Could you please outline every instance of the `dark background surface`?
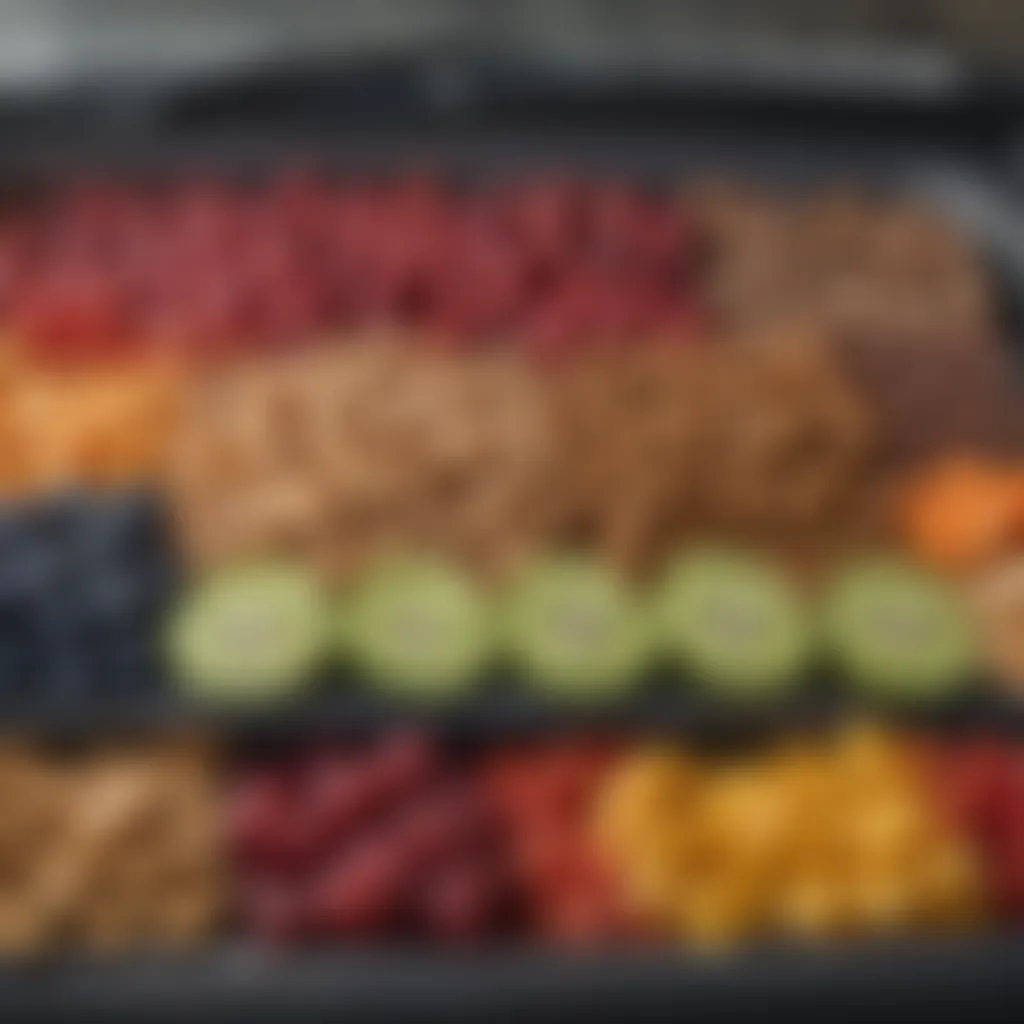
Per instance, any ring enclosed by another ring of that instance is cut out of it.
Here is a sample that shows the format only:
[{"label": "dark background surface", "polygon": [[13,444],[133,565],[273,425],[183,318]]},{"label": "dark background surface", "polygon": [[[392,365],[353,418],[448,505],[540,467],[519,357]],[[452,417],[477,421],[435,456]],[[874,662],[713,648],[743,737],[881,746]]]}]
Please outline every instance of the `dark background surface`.
[{"label": "dark background surface", "polygon": [[957,50],[985,63],[1011,67],[1024,50],[1024,7],[1019,0],[523,0],[500,2],[493,0],[5,0],[0,6],[0,82],[23,86],[65,77],[125,70],[160,71],[203,68],[274,56],[320,54],[347,56],[411,45],[502,47],[556,56],[565,63],[630,59],[646,62],[672,62],[687,54],[706,57],[709,41],[753,48],[764,57],[782,42],[814,43],[809,59],[826,58],[823,45],[844,50],[865,45]]}]

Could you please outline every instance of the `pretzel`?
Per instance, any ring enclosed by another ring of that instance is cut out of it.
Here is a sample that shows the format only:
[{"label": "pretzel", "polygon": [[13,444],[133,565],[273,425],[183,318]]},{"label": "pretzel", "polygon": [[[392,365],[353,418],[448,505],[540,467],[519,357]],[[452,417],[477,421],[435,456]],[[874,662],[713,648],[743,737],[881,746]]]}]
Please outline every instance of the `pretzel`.
[{"label": "pretzel", "polygon": [[709,513],[716,522],[771,531],[801,529],[816,524],[823,525],[837,507],[860,485],[871,440],[867,411],[844,381],[822,345],[796,337],[743,348],[722,358],[717,369],[725,376],[707,451],[712,464],[704,476]]},{"label": "pretzel", "polygon": [[0,750],[0,794],[9,797],[0,835],[0,953],[25,956],[65,942],[97,949],[122,949],[142,941],[181,943],[198,939],[218,921],[222,885],[212,756],[201,741],[185,738],[145,747],[100,747],[64,757],[32,747]]},{"label": "pretzel", "polygon": [[804,547],[850,528],[842,511],[869,506],[867,473],[873,435],[867,410],[820,339],[797,337],[748,340],[718,347],[687,351],[651,348],[584,356],[550,387],[559,425],[561,520],[563,541],[589,544],[631,572],[655,568],[683,542],[708,534],[776,544],[796,537]]},{"label": "pretzel", "polygon": [[[535,379],[507,353],[454,359],[442,353],[400,347],[393,339],[369,340],[302,354],[290,362],[244,367],[200,388],[168,469],[168,479],[186,549],[203,568],[250,555],[287,550],[310,562],[331,580],[346,580],[386,553],[425,544],[486,571],[532,545],[529,535],[544,530],[536,511],[550,477],[546,409]],[[235,407],[242,426],[231,421]]]},{"label": "pretzel", "polygon": [[833,191],[801,198],[772,193],[720,188],[693,194],[688,201],[707,252],[705,289],[721,327],[741,331],[778,325],[811,315],[828,335],[844,339],[877,333],[889,338],[975,338],[991,334],[995,319],[993,296],[977,254],[957,231],[929,210],[903,198],[884,199],[850,191]]}]

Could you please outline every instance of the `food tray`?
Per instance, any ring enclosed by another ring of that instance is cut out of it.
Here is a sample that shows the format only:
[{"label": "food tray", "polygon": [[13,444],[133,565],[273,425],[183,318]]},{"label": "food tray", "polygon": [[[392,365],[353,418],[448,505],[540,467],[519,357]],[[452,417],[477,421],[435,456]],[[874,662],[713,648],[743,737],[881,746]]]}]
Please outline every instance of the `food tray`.
[{"label": "food tray", "polygon": [[[1024,324],[1024,213],[1014,202],[1007,146],[1015,110],[1000,97],[947,88],[850,97],[842,88],[769,92],[729,87],[707,96],[658,84],[612,90],[494,73],[489,80],[446,72],[424,93],[423,69],[402,68],[361,82],[273,77],[230,92],[211,88],[175,91],[133,105],[99,94],[32,120],[30,109],[0,125],[7,142],[0,177],[11,188],[76,172],[151,174],[208,168],[244,173],[284,163],[366,170],[426,166],[473,177],[513,175],[531,169],[556,169],[674,183],[717,175],[797,185],[839,179],[926,196],[974,235],[994,262],[1011,326]],[[665,951],[572,957],[519,949],[489,954],[338,950],[285,955],[228,946],[184,957],[131,957],[100,962],[55,962],[0,972],[0,1010],[14,1017],[211,1018],[233,1012],[259,1018],[321,1014],[388,1019],[427,1012],[440,1018],[568,1012],[708,1018],[765,1012],[808,1013],[841,1004],[862,1012],[958,1012],[980,1019],[1024,990],[1024,939],[1004,934],[965,941],[856,948],[764,950],[708,960]],[[2,708],[2,729],[87,733],[143,730],[202,720],[244,737],[366,732],[396,721],[425,721],[470,739],[579,726],[703,736],[785,727],[815,727],[843,710],[842,701],[821,692],[770,709],[738,711],[655,690],[623,707],[582,712],[505,693],[498,687],[450,710],[399,708],[344,690],[282,711],[212,714],[164,696],[78,708]],[[1024,712],[981,697],[962,707],[926,716],[939,727],[991,724],[1016,730],[1024,724]]]}]

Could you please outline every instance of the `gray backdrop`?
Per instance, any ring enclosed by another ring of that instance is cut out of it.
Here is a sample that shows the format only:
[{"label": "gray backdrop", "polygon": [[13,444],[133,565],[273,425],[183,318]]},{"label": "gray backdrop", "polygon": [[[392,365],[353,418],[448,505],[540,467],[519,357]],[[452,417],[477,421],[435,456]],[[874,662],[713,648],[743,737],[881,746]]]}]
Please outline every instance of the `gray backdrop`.
[{"label": "gray backdrop", "polygon": [[897,44],[950,44],[1006,66],[1024,52],[1024,0],[653,0],[242,0],[0,0],[0,78],[9,83],[42,81],[59,74],[127,69],[176,69],[251,59],[267,53],[352,52],[416,42],[510,44],[586,60],[621,51],[670,59],[673,48],[711,37],[752,36],[762,43],[779,37],[851,42],[866,38]]}]

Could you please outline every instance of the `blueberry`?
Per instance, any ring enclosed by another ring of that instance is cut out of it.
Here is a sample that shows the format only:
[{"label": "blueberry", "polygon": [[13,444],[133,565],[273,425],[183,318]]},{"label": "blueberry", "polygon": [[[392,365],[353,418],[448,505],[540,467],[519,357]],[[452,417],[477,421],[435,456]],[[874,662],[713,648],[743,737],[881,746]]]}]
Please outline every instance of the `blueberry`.
[{"label": "blueberry", "polygon": [[55,696],[63,700],[70,694],[84,694],[89,690],[92,676],[90,649],[81,632],[74,628],[74,623],[56,618],[47,619],[41,617],[32,622],[32,627],[26,634],[23,652],[27,670],[30,674],[28,685],[30,690],[38,690],[43,697]]},{"label": "blueberry", "polygon": [[150,599],[150,595],[144,581],[124,571],[109,570],[85,581],[79,596],[82,606],[89,618],[99,624],[110,625],[127,625],[137,620],[144,612]]},{"label": "blueberry", "polygon": [[88,629],[88,618],[75,590],[54,591],[26,594],[21,603],[22,618],[31,633],[54,643],[62,643],[69,638],[78,638]]},{"label": "blueberry", "polygon": [[162,508],[157,498],[144,490],[95,499],[87,515],[83,515],[74,538],[75,545],[85,558],[109,560],[134,559],[165,548],[167,535]]},{"label": "blueberry", "polygon": [[93,499],[83,492],[69,490],[29,504],[24,509],[25,528],[34,540],[45,545],[63,549],[80,532],[92,513]]},{"label": "blueberry", "polygon": [[10,554],[0,565],[0,605],[8,606],[12,604],[49,598],[56,600],[64,599],[73,588],[74,567],[60,546],[31,538]]},{"label": "blueberry", "polygon": [[32,676],[31,665],[22,646],[10,638],[5,638],[3,643],[0,643],[0,701],[10,697],[16,697],[23,694],[30,684]]},{"label": "blueberry", "polygon": [[151,644],[138,637],[122,637],[119,642],[113,642],[98,649],[96,660],[99,680],[98,685],[106,692],[129,694],[143,692],[154,688],[159,677],[159,663]]},{"label": "blueberry", "polygon": [[0,638],[9,638],[21,642],[28,627],[31,617],[31,607],[25,598],[25,594],[17,592],[14,588],[8,585],[11,582],[0,574]]},{"label": "blueberry", "polygon": [[164,534],[160,505],[152,495],[140,492],[110,497],[71,493],[24,505],[0,506],[0,702],[8,691],[24,691],[36,698],[65,701],[108,692],[124,693],[151,686],[158,673],[154,646],[161,611],[174,585],[175,567]]},{"label": "blueberry", "polygon": [[27,608],[22,635],[30,653],[41,662],[54,658],[86,658],[95,644],[96,632],[83,611],[73,600],[63,602],[51,601]]},{"label": "blueberry", "polygon": [[88,620],[106,628],[138,633],[151,632],[162,616],[168,603],[169,593],[162,580],[143,573],[119,571],[98,576],[84,587],[80,596],[81,606]]},{"label": "blueberry", "polygon": [[39,665],[38,683],[46,699],[58,701],[85,699],[96,689],[97,673],[91,659],[82,656],[81,652],[68,649],[49,651]]},{"label": "blueberry", "polygon": [[0,567],[11,554],[15,553],[24,546],[29,535],[31,522],[29,513],[23,503],[9,503],[0,503]]}]

